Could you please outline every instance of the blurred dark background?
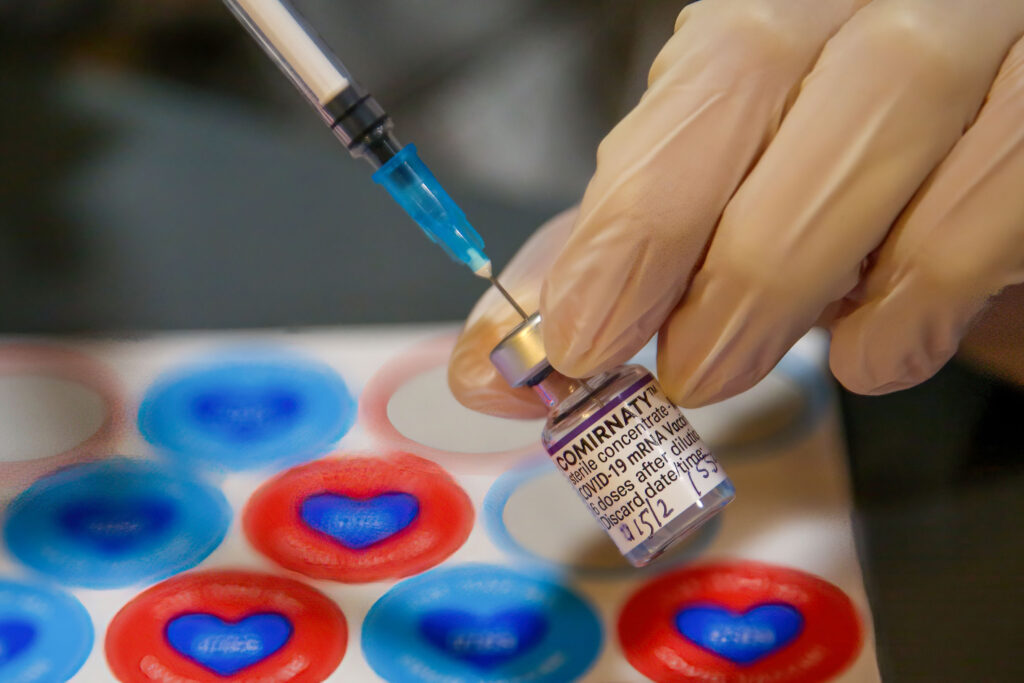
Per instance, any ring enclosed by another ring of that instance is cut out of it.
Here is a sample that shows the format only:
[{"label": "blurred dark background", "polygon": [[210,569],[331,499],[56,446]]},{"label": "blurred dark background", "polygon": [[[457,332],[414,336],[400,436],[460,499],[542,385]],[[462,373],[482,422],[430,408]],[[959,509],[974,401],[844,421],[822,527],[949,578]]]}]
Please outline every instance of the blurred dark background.
[{"label": "blurred dark background", "polygon": [[[430,244],[369,178],[370,169],[350,158],[218,1],[206,0],[0,0],[0,333],[123,333],[141,330],[329,325],[462,319],[483,287]],[[638,100],[649,65],[685,2],[598,0],[457,2],[453,0],[300,0],[296,3],[361,80],[389,110],[402,140],[413,142],[484,235],[492,258],[500,265],[541,221],[578,199],[589,176],[599,138]],[[1024,681],[1024,661],[1015,655],[1024,643],[1024,545],[1018,525],[1024,517],[1024,400],[1020,390],[954,362],[928,384],[878,399],[842,394],[857,506],[858,541],[876,621],[881,672],[890,681]]]},{"label": "blurred dark background", "polygon": [[[371,168],[353,160],[220,3],[209,0],[67,0],[63,2],[0,1],[0,113],[3,154],[0,168],[0,330],[38,331],[229,327],[455,320],[463,317],[484,287],[427,241],[370,176]],[[680,2],[561,2],[490,0],[486,3],[306,0],[297,4],[360,81],[389,109],[403,142],[412,141],[487,240],[491,257],[501,265],[539,222],[578,199],[593,167],[596,143],[641,94],[650,60],[670,33]]]}]

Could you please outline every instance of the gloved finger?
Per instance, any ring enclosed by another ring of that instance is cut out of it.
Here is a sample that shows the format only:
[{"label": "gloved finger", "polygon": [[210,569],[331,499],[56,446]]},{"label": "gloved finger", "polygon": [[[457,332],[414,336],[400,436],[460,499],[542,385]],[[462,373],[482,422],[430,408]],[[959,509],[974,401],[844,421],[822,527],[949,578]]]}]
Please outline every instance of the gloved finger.
[{"label": "gloved finger", "polygon": [[692,4],[681,12],[674,32],[651,68],[649,87],[639,104],[608,134],[598,149],[597,168],[582,200],[579,218],[567,245],[549,271],[542,294],[545,345],[554,366],[569,376],[586,376],[628,359],[648,341],[681,295],[726,202],[774,134],[786,108],[828,37],[866,0],[749,0]]},{"label": "gloved finger", "polygon": [[910,387],[932,376],[956,351],[961,337],[991,296],[1010,285],[1024,282],[1024,73],[1024,39],[1019,40],[1008,56],[976,121],[910,205],[879,252],[877,260],[866,278],[862,302],[833,324],[830,362],[833,373],[849,390],[873,395]]},{"label": "gloved finger", "polygon": [[669,316],[659,338],[659,371],[669,395],[684,405],[702,405],[745,390],[762,378],[830,303],[843,298],[856,286],[866,257],[880,245],[898,215],[928,175],[949,152],[978,111],[1006,53],[1024,24],[1024,3],[1014,0],[977,4],[946,0],[877,0],[859,11],[828,43],[771,144],[725,210],[706,257],[685,298]]},{"label": "gloved finger", "polygon": [[[448,368],[449,386],[457,400],[467,407],[481,412],[504,417],[521,418],[542,417],[547,411],[530,388],[511,389],[489,361],[490,350],[522,319],[497,290],[491,287],[481,298],[472,310],[452,352]],[[564,244],[578,211],[575,207],[554,217],[538,229],[516,254],[499,276],[499,281],[529,314],[537,310],[540,284],[554,257]]]}]

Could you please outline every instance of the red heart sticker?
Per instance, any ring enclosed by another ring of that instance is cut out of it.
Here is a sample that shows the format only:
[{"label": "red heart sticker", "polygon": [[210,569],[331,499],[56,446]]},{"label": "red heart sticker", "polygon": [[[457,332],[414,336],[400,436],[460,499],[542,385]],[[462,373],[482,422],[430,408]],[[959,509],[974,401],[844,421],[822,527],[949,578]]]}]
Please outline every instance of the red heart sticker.
[{"label": "red heart sticker", "polygon": [[290,469],[264,485],[252,496],[243,514],[243,528],[254,547],[280,565],[310,577],[352,583],[398,578],[421,572],[443,561],[464,543],[472,528],[474,515],[470,498],[443,469],[431,461],[401,453],[388,456],[351,456],[323,460]]},{"label": "red heart sticker", "polygon": [[340,609],[327,597],[310,587],[290,579],[246,571],[218,570],[191,573],[172,578],[148,589],[129,602],[113,619],[106,634],[106,653],[108,662],[118,679],[126,683],[151,683],[155,681],[274,681],[280,683],[313,683],[322,681],[337,668],[346,650],[348,626]]},{"label": "red heart sticker", "polygon": [[851,665],[864,640],[860,620],[850,599],[839,588],[815,576],[795,569],[750,562],[738,562],[698,566],[668,573],[646,584],[630,598],[619,617],[618,632],[624,653],[635,669],[656,682],[679,683],[694,681],[798,683],[814,683],[830,679]]}]

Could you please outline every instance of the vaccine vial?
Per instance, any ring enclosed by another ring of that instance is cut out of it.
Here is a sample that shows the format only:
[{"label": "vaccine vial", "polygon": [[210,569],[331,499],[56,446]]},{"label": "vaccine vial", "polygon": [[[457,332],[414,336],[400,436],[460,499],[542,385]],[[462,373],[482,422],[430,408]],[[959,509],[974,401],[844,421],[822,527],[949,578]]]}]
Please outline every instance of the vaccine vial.
[{"label": "vaccine vial", "polygon": [[636,567],[646,565],[709,520],[734,498],[734,489],[723,468],[680,411],[666,396],[653,375],[640,365],[626,365],[583,380],[570,379],[552,369],[543,346],[540,314],[534,314],[511,331],[490,353],[491,362],[511,386],[531,386],[550,410],[541,438],[547,452],[627,560]]}]

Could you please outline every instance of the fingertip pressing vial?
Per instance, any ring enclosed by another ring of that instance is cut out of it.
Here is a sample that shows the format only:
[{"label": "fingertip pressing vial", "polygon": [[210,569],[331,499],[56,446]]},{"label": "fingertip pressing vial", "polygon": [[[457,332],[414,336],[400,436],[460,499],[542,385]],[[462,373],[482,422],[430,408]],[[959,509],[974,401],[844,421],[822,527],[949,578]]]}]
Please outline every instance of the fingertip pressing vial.
[{"label": "fingertip pressing vial", "polygon": [[632,566],[643,567],[710,519],[735,497],[734,487],[718,461],[646,367],[628,364],[584,380],[571,379],[555,371],[548,361],[542,342],[540,314],[536,313],[513,329],[490,353],[491,362],[511,386],[531,386],[550,410],[541,440],[555,465],[559,468]]}]

